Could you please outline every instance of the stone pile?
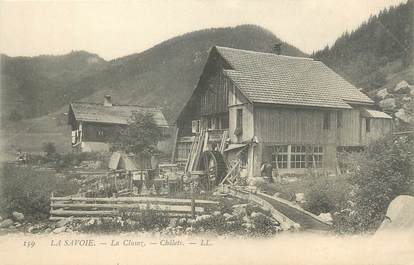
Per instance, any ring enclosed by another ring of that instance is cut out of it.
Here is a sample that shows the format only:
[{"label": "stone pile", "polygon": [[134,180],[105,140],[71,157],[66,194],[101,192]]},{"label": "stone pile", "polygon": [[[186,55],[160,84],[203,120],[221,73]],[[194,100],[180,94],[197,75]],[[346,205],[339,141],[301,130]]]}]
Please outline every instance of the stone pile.
[{"label": "stone pile", "polygon": [[394,116],[398,125],[407,126],[414,125],[414,86],[403,80],[397,84],[394,88],[385,88],[380,90],[376,92],[375,99],[377,100],[378,104],[382,110]]}]

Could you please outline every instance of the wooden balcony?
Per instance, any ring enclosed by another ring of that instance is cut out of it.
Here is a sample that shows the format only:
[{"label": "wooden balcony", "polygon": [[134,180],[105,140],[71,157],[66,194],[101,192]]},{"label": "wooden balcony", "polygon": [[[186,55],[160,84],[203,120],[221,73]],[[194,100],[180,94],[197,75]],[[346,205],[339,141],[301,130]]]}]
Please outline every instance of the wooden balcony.
[{"label": "wooden balcony", "polygon": [[[209,133],[209,142],[221,142],[223,135],[224,132],[229,131],[226,129],[210,129],[206,131],[210,132]],[[183,136],[178,139],[178,142],[181,143],[191,143],[194,141],[195,135],[191,136]]]}]

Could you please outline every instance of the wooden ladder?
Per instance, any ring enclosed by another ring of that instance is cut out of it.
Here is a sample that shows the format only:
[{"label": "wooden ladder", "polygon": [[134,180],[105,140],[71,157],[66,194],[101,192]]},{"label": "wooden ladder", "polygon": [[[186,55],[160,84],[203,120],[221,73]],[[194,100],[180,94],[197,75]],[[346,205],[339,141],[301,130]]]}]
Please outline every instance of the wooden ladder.
[{"label": "wooden ladder", "polygon": [[201,151],[203,150],[205,138],[206,137],[206,133],[203,129],[198,135],[194,137],[194,140],[192,144],[190,153],[188,157],[185,169],[185,172],[190,172],[194,170],[194,166],[197,165],[200,157]]},{"label": "wooden ladder", "polygon": [[219,150],[221,153],[224,153],[225,144],[228,137],[228,131],[226,131],[228,130],[224,131],[222,137],[220,145]]}]

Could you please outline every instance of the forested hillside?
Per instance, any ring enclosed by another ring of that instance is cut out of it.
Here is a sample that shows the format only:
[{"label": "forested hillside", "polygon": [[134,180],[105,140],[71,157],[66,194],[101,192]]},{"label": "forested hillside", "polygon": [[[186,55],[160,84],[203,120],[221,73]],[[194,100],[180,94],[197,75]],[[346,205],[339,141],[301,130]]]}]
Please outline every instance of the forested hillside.
[{"label": "forested hillside", "polygon": [[[259,51],[270,52],[274,44],[281,41],[270,32],[260,27],[251,25],[203,30],[186,34],[163,42],[146,51],[106,62],[96,55],[85,52],[75,52],[61,56],[9,57],[4,55],[0,58],[1,62],[2,88],[2,114],[4,122],[36,117],[47,114],[67,106],[71,101],[78,100],[101,102],[104,94],[111,94],[116,103],[140,104],[163,107],[168,118],[172,122],[195,87],[210,48],[214,45],[218,45]],[[307,56],[292,45],[284,43],[282,53],[295,56]]]},{"label": "forested hillside", "polygon": [[50,56],[46,55],[34,57],[11,57],[4,55],[0,55],[1,68],[1,113],[2,121],[14,121],[37,116],[53,111],[72,100],[79,99],[91,93],[90,89],[85,89],[79,90],[76,83],[83,79],[95,74],[105,68],[107,63],[97,55],[86,52],[81,51],[59,56]]},{"label": "forested hillside", "polygon": [[[79,83],[80,89],[86,89],[91,86],[96,92],[83,100],[87,101],[102,102],[104,94],[112,94],[115,102],[122,103],[157,106],[162,107],[167,118],[170,122],[174,122],[176,117],[196,86],[206,60],[210,48],[215,45],[267,52],[271,51],[274,44],[281,41],[270,32],[260,27],[251,25],[203,30],[179,36],[161,43],[143,52],[114,60],[109,67],[94,77]],[[304,56],[306,55],[291,45],[284,43],[282,53],[295,56]]]},{"label": "forested hillside", "polygon": [[341,75],[358,87],[360,87],[367,91],[386,86],[392,87],[401,80],[405,80],[411,83],[414,83],[414,69],[413,65],[414,55],[414,1],[411,0],[401,5],[385,9],[378,14],[372,16],[357,29],[351,32],[346,32],[336,41],[332,47],[326,47],[322,50],[314,53],[311,57],[322,61]]}]

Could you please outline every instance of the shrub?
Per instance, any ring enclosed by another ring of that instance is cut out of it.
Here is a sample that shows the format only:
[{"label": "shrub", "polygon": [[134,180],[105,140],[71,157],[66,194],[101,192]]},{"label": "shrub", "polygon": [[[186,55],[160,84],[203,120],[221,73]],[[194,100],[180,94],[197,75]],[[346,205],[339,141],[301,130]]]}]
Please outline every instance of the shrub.
[{"label": "shrub", "polygon": [[95,222],[90,222],[84,223],[80,225],[79,230],[86,233],[117,233],[121,232],[142,231],[146,231],[159,230],[164,228],[168,226],[170,219],[166,213],[152,209],[148,207],[138,212],[139,208],[132,210],[133,209],[121,211],[121,216],[108,219],[102,218]]},{"label": "shrub", "polygon": [[4,165],[0,174],[0,208],[3,212],[0,214],[7,216],[11,214],[11,212],[16,211],[24,213],[28,219],[43,219],[47,218],[49,214],[50,198],[52,192],[59,196],[64,196],[73,194],[77,192],[78,188],[76,183],[69,181],[64,178],[58,178],[53,173],[47,172],[34,171],[29,167],[18,167],[14,165]]},{"label": "shrub", "polygon": [[279,223],[270,217],[264,214],[255,212],[251,214],[251,217],[253,228],[251,231],[252,235],[261,237],[264,236],[271,236],[275,234],[279,231],[280,231]]},{"label": "shrub", "polygon": [[363,153],[361,159],[357,160],[358,165],[355,170],[351,175],[349,181],[353,188],[349,195],[349,202],[344,207],[334,218],[334,224],[338,232],[365,232],[377,229],[384,217],[389,204],[396,196],[404,194],[413,194],[414,158],[413,152],[414,148],[414,135],[402,136],[395,136],[391,135],[369,145]]},{"label": "shrub", "polygon": [[312,178],[308,180],[305,180],[308,186],[305,192],[305,202],[303,208],[317,215],[321,213],[333,213],[339,210],[347,199],[347,195],[351,189],[351,185],[348,183],[346,175],[338,176],[316,175],[311,176],[307,176],[306,178]]},{"label": "shrub", "polygon": [[47,143],[43,143],[42,148],[43,152],[45,152],[47,157],[49,157],[55,154],[56,154],[56,147],[54,143],[52,142],[45,142]]}]

